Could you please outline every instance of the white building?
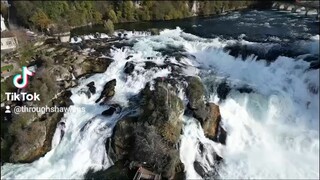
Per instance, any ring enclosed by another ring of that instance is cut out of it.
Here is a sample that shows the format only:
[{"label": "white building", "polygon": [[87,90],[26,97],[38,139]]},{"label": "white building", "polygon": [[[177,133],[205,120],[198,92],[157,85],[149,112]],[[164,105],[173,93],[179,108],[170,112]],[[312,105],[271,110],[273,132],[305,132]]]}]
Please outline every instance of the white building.
[{"label": "white building", "polygon": [[1,51],[6,50],[14,50],[16,49],[18,45],[18,41],[17,41],[16,37],[2,37],[1,40]]}]

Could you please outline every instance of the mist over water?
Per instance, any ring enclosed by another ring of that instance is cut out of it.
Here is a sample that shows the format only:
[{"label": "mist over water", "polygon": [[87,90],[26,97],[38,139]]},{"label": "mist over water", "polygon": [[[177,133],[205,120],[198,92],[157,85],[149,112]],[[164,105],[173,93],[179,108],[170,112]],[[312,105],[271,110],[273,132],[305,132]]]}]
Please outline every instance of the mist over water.
[{"label": "mist over water", "polygon": [[[269,11],[250,11],[246,12],[236,12],[216,18],[210,18],[187,22],[185,20],[167,23],[167,29],[152,37],[149,33],[138,32],[130,33],[128,39],[122,41],[133,45],[112,49],[110,56],[114,60],[106,72],[82,79],[80,85],[72,89],[74,106],[86,108],[86,112],[74,114],[66,113],[63,118],[66,125],[66,132],[60,143],[58,129],[53,140],[54,148],[43,157],[31,164],[6,164],[1,167],[1,178],[39,179],[48,178],[82,178],[89,168],[106,169],[113,164],[106,153],[105,140],[112,135],[112,130],[116,122],[128,113],[133,113],[132,107],[129,108],[129,98],[139,93],[146,83],[157,77],[165,77],[174,71],[169,67],[161,69],[155,68],[147,70],[143,67],[145,61],[152,61],[160,65],[167,61],[184,66],[183,74],[200,76],[206,87],[208,100],[219,105],[222,118],[222,125],[227,132],[227,141],[225,146],[214,142],[206,138],[200,125],[195,119],[185,116],[181,119],[184,123],[180,147],[180,158],[185,167],[187,179],[201,178],[194,166],[195,161],[205,168],[208,176],[226,179],[252,178],[275,179],[280,178],[319,179],[319,69],[309,69],[311,63],[320,59],[307,60],[306,57],[319,57],[319,30],[318,21],[301,15]],[[99,114],[109,106],[101,106],[95,103],[103,88],[104,84],[113,79],[117,80],[115,95],[110,101],[124,107],[122,113],[106,117]],[[216,86],[225,81],[232,89],[225,100],[219,100]],[[132,77],[126,77],[123,71],[128,55],[132,56],[131,61],[138,63]],[[97,93],[89,98],[79,91],[92,81],[96,83]],[[249,93],[241,93],[235,89],[242,86],[250,87],[253,91]],[[215,166],[214,152],[224,159],[220,166]],[[170,49],[179,49],[184,56],[178,58],[175,54],[170,53]],[[199,151],[200,142],[203,146],[204,151]],[[180,98],[186,100],[182,91]],[[158,25],[165,26],[166,21]],[[171,27],[181,23],[179,27]],[[269,60],[263,59],[270,56]]]}]

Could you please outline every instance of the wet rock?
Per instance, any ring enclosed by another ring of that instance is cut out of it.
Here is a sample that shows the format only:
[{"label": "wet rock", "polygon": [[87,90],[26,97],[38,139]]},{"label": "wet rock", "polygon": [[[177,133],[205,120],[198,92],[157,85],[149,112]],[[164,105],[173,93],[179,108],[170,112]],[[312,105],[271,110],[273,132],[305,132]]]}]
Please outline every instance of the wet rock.
[{"label": "wet rock", "polygon": [[195,170],[201,177],[205,177],[206,175],[206,171],[207,171],[205,167],[202,166],[200,162],[196,161],[194,161],[193,165]]},{"label": "wet rock", "polygon": [[97,103],[101,101],[102,99],[104,103],[105,102],[107,101],[114,96],[115,93],[116,79],[114,79],[110,81],[105,84],[102,92],[101,93],[100,97],[95,101]]},{"label": "wet rock", "polygon": [[202,107],[204,107],[204,99],[203,101],[205,90],[204,92],[204,87],[201,81],[198,77],[189,77],[187,78],[188,86],[186,89],[186,95],[189,101],[189,108],[195,110],[193,109],[198,109]]},{"label": "wet rock", "polygon": [[142,99],[141,106],[143,112],[140,117],[140,121],[146,121],[150,124],[158,127],[164,138],[168,141],[172,143],[176,143],[179,139],[182,126],[179,116],[184,112],[184,107],[181,99],[177,97],[172,87],[165,82],[158,81],[155,85],[155,89],[151,91],[147,85],[142,92]]},{"label": "wet rock", "polygon": [[55,113],[48,117],[42,117],[44,120],[32,122],[28,127],[18,130],[14,132],[15,141],[14,142],[10,149],[11,151],[10,162],[16,163],[19,162],[24,163],[28,163],[33,161],[46,154],[51,148],[51,143],[57,124],[60,120],[64,113]]},{"label": "wet rock", "polygon": [[78,85],[78,84],[76,80],[72,80],[70,81],[63,81],[64,90],[65,89],[66,89],[74,87]]},{"label": "wet rock", "polygon": [[124,69],[124,73],[129,74],[130,74],[134,71],[135,65],[134,66],[133,62],[127,62],[125,65]]},{"label": "wet rock", "polygon": [[91,58],[85,59],[85,60],[79,64],[73,66],[73,73],[77,79],[85,75],[89,74],[98,73],[102,73],[106,71],[106,70],[112,62],[111,60],[107,60],[103,58],[95,58],[97,59]]},{"label": "wet rock", "polygon": [[218,131],[217,135],[213,140],[220,143],[224,145],[226,145],[227,133],[221,126],[218,126]]},{"label": "wet rock", "polygon": [[225,100],[231,89],[227,83],[225,82],[224,82],[220,84],[219,85],[217,89],[217,93],[218,97],[222,100]]},{"label": "wet rock", "polygon": [[79,92],[81,94],[85,94],[89,100],[90,96],[91,98],[91,94],[89,90],[84,88],[80,89]]},{"label": "wet rock", "polygon": [[237,88],[237,90],[241,93],[249,93],[254,92],[252,91],[254,90],[249,87],[240,87],[242,88]]},{"label": "wet rock", "polygon": [[159,35],[160,34],[160,30],[156,28],[150,28],[152,29],[148,29],[148,30],[151,34],[152,35]]},{"label": "wet rock", "polygon": [[133,133],[137,125],[135,123],[137,120],[137,118],[130,117],[126,117],[118,122],[113,130],[114,132],[109,144],[106,144],[108,155],[115,161],[117,161],[123,159],[128,159],[128,156],[130,151],[134,145],[134,140]]},{"label": "wet rock", "polygon": [[115,107],[111,107],[106,110],[102,112],[102,115],[107,116],[111,116],[116,110],[116,108]]},{"label": "wet rock", "polygon": [[145,64],[144,69],[148,69],[147,70],[152,68],[157,67],[157,64],[151,61],[146,61]]},{"label": "wet rock", "polygon": [[219,122],[220,124],[221,118],[219,107],[219,106],[215,105],[217,104],[212,103],[208,103],[206,108],[208,112],[208,115],[204,121],[201,121],[201,123],[204,133],[209,139],[213,139],[217,136],[218,132]]},{"label": "wet rock", "polygon": [[310,65],[309,69],[319,69],[320,67],[320,61],[313,61],[315,62],[311,62]]},{"label": "wet rock", "polygon": [[188,105],[187,106],[192,112],[193,117],[201,121],[204,121],[207,116],[207,112],[204,100],[204,96],[205,90],[203,85],[201,81],[198,77],[188,77],[187,79],[188,85],[186,89],[186,95],[189,101]]},{"label": "wet rock", "polygon": [[172,178],[177,174],[183,171],[179,157],[179,153],[177,144],[180,138],[180,133],[182,129],[182,122],[180,118],[184,109],[182,101],[177,96],[168,83],[156,81],[154,85],[154,90],[150,90],[150,84],[147,84],[140,94],[140,102],[141,114],[137,117],[126,117],[118,122],[115,127],[113,135],[107,145],[107,151],[110,156],[115,162],[121,160],[126,160],[130,162],[134,161],[142,164],[154,173],[161,174],[165,178]]},{"label": "wet rock", "polygon": [[89,91],[91,94],[95,94],[96,93],[96,89],[95,84],[93,81],[91,82],[86,85],[89,89]]},{"label": "wet rock", "polygon": [[[308,55],[302,59],[305,61],[310,62],[314,62],[319,61],[319,56],[313,55],[309,54],[311,55]],[[297,59],[302,58],[298,56]]]},{"label": "wet rock", "polygon": [[126,57],[126,60],[128,60],[134,56],[130,55]]},{"label": "wet rock", "polygon": [[[191,110],[192,114],[192,116],[200,121],[200,122],[205,121],[206,117],[207,119],[208,113],[208,112],[205,105],[203,104],[201,104],[197,109],[193,109]],[[189,103],[187,107],[190,109],[191,109]]]},{"label": "wet rock", "polygon": [[16,134],[16,137],[15,142],[11,148],[12,155],[11,156],[10,160],[13,162],[29,161],[33,159],[40,153],[41,149],[43,146],[46,139],[46,134],[45,123],[43,122],[36,122],[31,125],[31,126],[24,130],[20,131]]}]

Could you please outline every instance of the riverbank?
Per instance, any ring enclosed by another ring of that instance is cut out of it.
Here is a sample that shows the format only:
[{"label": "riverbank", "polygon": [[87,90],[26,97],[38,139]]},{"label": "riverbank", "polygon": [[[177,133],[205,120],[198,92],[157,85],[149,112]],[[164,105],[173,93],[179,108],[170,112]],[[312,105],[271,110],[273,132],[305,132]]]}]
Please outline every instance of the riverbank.
[{"label": "riverbank", "polygon": [[[208,14],[204,15],[199,15],[195,14],[191,16],[186,17],[177,19],[165,20],[156,20],[142,21],[128,22],[118,23],[114,23],[114,29],[117,30],[140,31],[151,30],[151,29],[155,30],[159,32],[159,30],[166,28],[166,25],[171,23],[174,24],[177,22],[191,22],[189,21],[195,22],[198,20],[210,18],[214,18],[224,16],[232,12],[236,11],[243,12],[252,10],[257,9],[261,10],[266,9],[270,9],[273,3],[269,2],[259,2],[259,3],[241,7],[237,7],[233,9],[225,10],[221,12]],[[92,34],[96,32],[103,33],[108,33],[103,24],[94,24],[96,25],[84,26],[79,27],[71,30],[71,36],[77,36],[87,34]]]}]

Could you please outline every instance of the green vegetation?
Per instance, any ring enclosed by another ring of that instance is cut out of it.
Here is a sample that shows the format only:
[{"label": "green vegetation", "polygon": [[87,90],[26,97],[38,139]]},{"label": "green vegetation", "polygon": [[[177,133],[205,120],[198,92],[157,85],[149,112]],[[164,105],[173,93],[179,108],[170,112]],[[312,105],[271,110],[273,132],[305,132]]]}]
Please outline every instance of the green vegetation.
[{"label": "green vegetation", "polygon": [[1,102],[2,102],[7,99],[6,98],[5,92],[13,92],[15,88],[12,82],[13,80],[13,76],[10,77],[6,79],[2,82],[1,83]]},{"label": "green vegetation", "polygon": [[[15,9],[17,20],[20,24],[30,28],[34,28],[42,31],[57,24],[66,26],[75,27],[91,24],[102,24],[102,22],[110,20],[114,23],[159,20],[167,20],[185,18],[193,15],[192,10],[195,1],[164,1],[142,0],[140,1],[12,1],[12,5]],[[229,0],[227,1],[197,1],[197,15],[208,16],[206,15],[217,14],[232,9],[245,7],[255,3],[258,1],[235,1]],[[4,9],[0,11],[6,11]]]},{"label": "green vegetation", "polygon": [[28,65],[30,61],[35,54],[35,51],[33,46],[31,45],[33,44],[28,44],[30,45],[24,45],[26,46],[19,48],[21,49],[20,53],[20,57],[18,62],[20,66],[20,67]]},{"label": "green vegetation", "polygon": [[1,67],[1,72],[6,71],[11,71],[13,69],[13,65],[11,64],[9,65],[8,65]]},{"label": "green vegetation", "polygon": [[110,35],[112,33],[114,32],[114,27],[113,23],[109,18],[109,20],[104,22],[104,27]]}]

